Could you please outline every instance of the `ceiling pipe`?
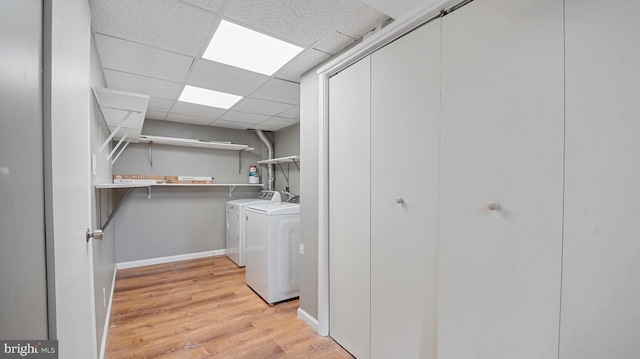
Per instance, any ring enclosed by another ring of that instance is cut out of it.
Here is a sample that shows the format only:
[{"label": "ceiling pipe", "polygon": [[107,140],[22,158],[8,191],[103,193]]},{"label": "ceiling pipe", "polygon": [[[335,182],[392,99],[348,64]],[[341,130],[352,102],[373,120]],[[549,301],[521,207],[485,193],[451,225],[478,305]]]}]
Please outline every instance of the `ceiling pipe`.
[{"label": "ceiling pipe", "polygon": [[[263,132],[264,131],[256,129],[255,131],[258,137],[267,148],[268,152],[268,160],[274,159],[274,153],[272,144]],[[274,191],[274,179],[275,181],[274,173],[273,164],[268,164],[267,167],[268,172],[267,187],[268,191]]]}]

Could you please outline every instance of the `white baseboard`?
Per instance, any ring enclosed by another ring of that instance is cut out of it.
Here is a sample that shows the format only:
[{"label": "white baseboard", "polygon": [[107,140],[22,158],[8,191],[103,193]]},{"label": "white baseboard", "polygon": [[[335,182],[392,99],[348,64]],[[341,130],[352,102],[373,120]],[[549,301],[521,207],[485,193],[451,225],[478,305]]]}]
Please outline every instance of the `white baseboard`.
[{"label": "white baseboard", "polygon": [[298,308],[297,313],[297,318],[303,321],[309,326],[317,333],[318,327],[318,322],[316,318],[314,318],[305,311],[300,308]]},{"label": "white baseboard", "polygon": [[107,339],[110,320],[110,314],[112,306],[112,302],[113,298],[115,283],[118,268],[117,265],[114,268],[114,270],[111,288],[106,314],[105,322],[102,337],[100,352],[99,359],[104,359],[106,348]]},{"label": "white baseboard", "polygon": [[226,249],[221,249],[219,250],[215,250],[202,252],[171,256],[155,258],[148,259],[135,261],[117,263],[117,269],[125,269],[145,266],[159,264],[167,263],[186,260],[209,257],[211,256],[226,255]]}]

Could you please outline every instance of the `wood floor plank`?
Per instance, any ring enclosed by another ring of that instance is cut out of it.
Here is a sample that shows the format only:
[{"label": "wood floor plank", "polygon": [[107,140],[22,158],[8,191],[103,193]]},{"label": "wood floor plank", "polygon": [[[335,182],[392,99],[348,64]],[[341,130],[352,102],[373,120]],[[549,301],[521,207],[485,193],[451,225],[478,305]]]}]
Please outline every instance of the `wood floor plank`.
[{"label": "wood floor plank", "polygon": [[225,256],[219,256],[179,262],[119,270],[116,279],[105,357],[109,359],[134,358],[213,358],[239,358],[299,358],[303,359],[354,358],[329,337],[318,336],[303,321],[296,319],[299,300],[293,300],[269,306],[247,286],[244,280],[244,268],[239,268]]}]

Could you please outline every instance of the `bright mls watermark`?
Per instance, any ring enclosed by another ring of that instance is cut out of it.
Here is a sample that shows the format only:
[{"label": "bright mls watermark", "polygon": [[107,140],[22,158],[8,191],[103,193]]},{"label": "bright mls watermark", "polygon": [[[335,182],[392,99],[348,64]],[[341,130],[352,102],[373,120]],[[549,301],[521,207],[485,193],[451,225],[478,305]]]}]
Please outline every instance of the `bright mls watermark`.
[{"label": "bright mls watermark", "polygon": [[11,358],[27,358],[58,359],[58,340],[0,340],[0,359]]}]

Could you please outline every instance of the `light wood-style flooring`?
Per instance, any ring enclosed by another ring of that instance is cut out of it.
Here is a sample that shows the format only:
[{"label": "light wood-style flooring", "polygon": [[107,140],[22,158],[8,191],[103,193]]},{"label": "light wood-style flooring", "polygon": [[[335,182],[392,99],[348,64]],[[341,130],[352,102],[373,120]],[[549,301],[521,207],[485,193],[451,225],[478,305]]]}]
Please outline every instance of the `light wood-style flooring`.
[{"label": "light wood-style flooring", "polygon": [[244,268],[239,268],[224,255],[193,260],[128,269],[118,270],[115,286],[105,355],[106,359],[133,358],[302,358],[353,358],[330,338],[319,336],[301,320],[297,319],[298,300],[287,301],[270,307],[245,284]]}]

